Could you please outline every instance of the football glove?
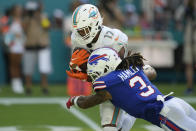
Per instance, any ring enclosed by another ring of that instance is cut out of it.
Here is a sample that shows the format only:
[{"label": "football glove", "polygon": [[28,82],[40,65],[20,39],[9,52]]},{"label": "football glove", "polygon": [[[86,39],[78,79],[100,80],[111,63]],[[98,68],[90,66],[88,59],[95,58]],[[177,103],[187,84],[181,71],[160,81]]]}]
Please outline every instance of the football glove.
[{"label": "football glove", "polygon": [[88,51],[84,49],[79,50],[78,48],[72,55],[71,62],[70,60],[70,65],[69,65],[71,70],[70,71],[66,70],[67,75],[74,78],[82,80],[86,80],[85,81],[87,80],[87,74],[82,72],[81,73],[82,69],[80,68],[80,64],[81,65],[87,62],[88,60],[88,56],[89,58],[90,53],[88,53]]},{"label": "football glove", "polygon": [[82,65],[82,64],[87,62],[88,60],[88,58],[90,54],[84,49],[80,50],[76,50],[72,55],[72,57],[70,63],[70,65],[71,69],[73,64],[78,66]]},{"label": "football glove", "polygon": [[67,75],[74,78],[82,80],[85,80],[86,81],[88,77],[87,78],[87,74],[80,71],[75,72],[72,70],[68,71],[66,70]]},{"label": "football glove", "polygon": [[67,108],[70,109],[70,107],[74,105],[73,99],[74,101],[75,96],[71,96],[73,97],[70,97],[66,104]]}]

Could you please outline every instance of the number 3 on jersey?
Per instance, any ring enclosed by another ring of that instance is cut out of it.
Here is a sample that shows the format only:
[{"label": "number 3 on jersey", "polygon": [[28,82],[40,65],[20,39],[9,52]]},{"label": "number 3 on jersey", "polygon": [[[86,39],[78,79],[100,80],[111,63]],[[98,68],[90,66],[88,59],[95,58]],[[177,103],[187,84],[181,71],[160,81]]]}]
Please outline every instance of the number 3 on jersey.
[{"label": "number 3 on jersey", "polygon": [[139,76],[136,76],[134,77],[129,80],[129,84],[131,88],[134,88],[136,83],[139,82],[141,86],[138,88],[141,90],[145,89],[143,88],[148,88],[148,90],[144,92],[142,92],[139,94],[143,97],[147,97],[153,94],[154,92],[155,94],[155,90],[150,86],[147,86],[143,79]]}]

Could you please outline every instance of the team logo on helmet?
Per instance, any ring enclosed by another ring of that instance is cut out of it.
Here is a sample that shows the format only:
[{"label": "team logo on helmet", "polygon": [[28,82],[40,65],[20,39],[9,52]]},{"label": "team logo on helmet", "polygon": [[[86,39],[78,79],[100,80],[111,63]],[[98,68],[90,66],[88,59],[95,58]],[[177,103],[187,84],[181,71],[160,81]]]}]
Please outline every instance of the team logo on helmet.
[{"label": "team logo on helmet", "polygon": [[77,23],[76,19],[79,11],[81,7],[80,5],[74,12],[73,15],[73,19],[72,17],[73,21],[73,27],[77,27]]},{"label": "team logo on helmet", "polygon": [[106,54],[102,54],[104,55],[94,55],[89,58],[89,64],[92,65],[94,64],[97,65],[99,60],[109,61],[109,58],[104,57],[108,55]]},{"label": "team logo on helmet", "polygon": [[98,16],[98,11],[95,9],[91,7],[89,11],[89,18],[94,18],[95,20]]}]

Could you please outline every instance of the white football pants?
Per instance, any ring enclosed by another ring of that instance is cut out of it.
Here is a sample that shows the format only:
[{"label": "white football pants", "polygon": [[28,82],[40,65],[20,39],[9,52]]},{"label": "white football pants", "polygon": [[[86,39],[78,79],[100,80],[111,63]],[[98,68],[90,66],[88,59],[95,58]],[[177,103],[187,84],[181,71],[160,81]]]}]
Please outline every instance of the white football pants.
[{"label": "white football pants", "polygon": [[173,98],[169,100],[164,102],[164,106],[160,113],[161,115],[161,117],[159,118],[161,121],[161,127],[167,131],[196,131],[196,112],[194,108],[186,102],[183,100],[179,98]]},{"label": "white football pants", "polygon": [[[101,121],[101,125],[103,126],[104,131],[105,131],[104,127],[105,128],[107,128],[106,130],[108,131],[113,131],[121,129],[121,131],[130,131],[130,130],[132,127],[136,119],[137,118],[133,117],[126,113],[121,109],[116,107],[109,101],[105,102],[101,104],[100,105],[100,111]],[[116,127],[116,129],[113,128]],[[111,130],[110,129],[111,127]]]}]

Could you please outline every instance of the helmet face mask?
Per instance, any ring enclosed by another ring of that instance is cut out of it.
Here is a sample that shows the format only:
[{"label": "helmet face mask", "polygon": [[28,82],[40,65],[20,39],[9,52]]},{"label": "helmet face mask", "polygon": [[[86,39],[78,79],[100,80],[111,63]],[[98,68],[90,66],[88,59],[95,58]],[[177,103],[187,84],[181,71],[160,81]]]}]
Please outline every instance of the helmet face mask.
[{"label": "helmet face mask", "polygon": [[100,77],[106,75],[111,72],[115,70],[116,68],[121,62],[122,61],[118,55],[118,53],[114,50],[110,48],[100,48],[93,51],[89,57],[87,65],[87,73],[90,78],[91,78],[92,82],[93,82]]},{"label": "helmet face mask", "polygon": [[78,29],[77,30],[78,33],[84,40],[89,38],[91,29],[91,27],[88,26]]},{"label": "helmet face mask", "polygon": [[75,10],[72,16],[72,29],[73,33],[75,33],[77,37],[76,40],[77,38],[80,42],[82,40],[83,42],[79,43],[85,45],[86,45],[90,43],[94,38],[100,30],[102,25],[102,18],[96,6],[89,4],[84,4],[75,9]]},{"label": "helmet face mask", "polygon": [[93,73],[89,73],[88,75],[90,78],[93,83],[100,75],[100,73],[98,72],[91,72]]}]

